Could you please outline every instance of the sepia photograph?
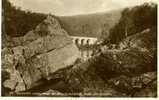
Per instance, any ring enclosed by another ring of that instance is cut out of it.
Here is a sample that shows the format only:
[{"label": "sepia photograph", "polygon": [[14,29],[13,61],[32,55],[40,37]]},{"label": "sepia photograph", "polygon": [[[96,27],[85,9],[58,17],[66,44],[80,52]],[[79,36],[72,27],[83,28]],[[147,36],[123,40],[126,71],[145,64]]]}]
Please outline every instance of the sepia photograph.
[{"label": "sepia photograph", "polygon": [[4,97],[91,97],[114,98],[118,97],[135,98],[139,97],[142,98],[148,97],[157,98],[157,82],[157,46],[157,7],[158,5],[157,0],[1,0],[2,5],[1,12],[1,90],[1,96]]}]

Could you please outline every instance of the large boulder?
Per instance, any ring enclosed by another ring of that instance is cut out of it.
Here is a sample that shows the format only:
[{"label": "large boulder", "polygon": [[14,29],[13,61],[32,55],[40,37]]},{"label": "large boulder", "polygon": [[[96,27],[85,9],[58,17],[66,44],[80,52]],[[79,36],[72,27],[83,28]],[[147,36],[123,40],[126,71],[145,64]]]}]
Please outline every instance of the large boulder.
[{"label": "large boulder", "polygon": [[57,49],[53,50],[49,52],[44,53],[31,58],[32,59],[28,59],[24,65],[22,63],[19,67],[18,65],[18,69],[23,76],[23,78],[28,87],[28,89],[32,87],[34,87],[34,83],[36,86],[36,82],[41,79],[44,78],[48,80],[52,79],[53,76],[50,74],[52,74],[60,69],[67,67],[74,64],[73,63],[77,60],[75,59],[78,58],[78,51],[74,44],[69,44],[71,45],[65,45],[67,46]]},{"label": "large boulder", "polygon": [[49,15],[47,19],[46,19],[41,23],[33,30],[27,33],[25,36],[21,37],[14,37],[11,42],[11,43],[16,45],[7,45],[3,48],[2,53],[2,70],[4,70],[11,74],[10,75],[9,79],[8,79],[3,82],[3,86],[6,88],[10,88],[13,91],[23,91],[31,88],[40,84],[38,80],[44,79],[48,80],[52,79],[53,75],[52,74],[59,70],[67,67],[74,64],[74,63],[79,56],[79,52],[77,47],[73,44],[72,39],[68,36],[67,32],[63,29],[61,27],[57,20],[53,17]]}]

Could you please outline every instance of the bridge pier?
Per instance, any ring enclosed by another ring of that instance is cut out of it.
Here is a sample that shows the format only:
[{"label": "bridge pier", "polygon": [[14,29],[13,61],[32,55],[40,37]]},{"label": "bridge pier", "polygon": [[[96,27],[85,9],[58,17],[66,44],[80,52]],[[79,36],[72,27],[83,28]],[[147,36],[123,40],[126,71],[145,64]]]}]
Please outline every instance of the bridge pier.
[{"label": "bridge pier", "polygon": [[91,56],[93,52],[94,51],[89,48],[90,47],[82,49],[82,47],[85,47],[85,45],[89,46],[95,44],[97,40],[97,38],[87,37],[86,37],[72,36],[71,37],[73,41],[73,44],[74,42],[77,46],[78,47],[79,47],[81,58],[81,59],[86,60],[91,57]]}]

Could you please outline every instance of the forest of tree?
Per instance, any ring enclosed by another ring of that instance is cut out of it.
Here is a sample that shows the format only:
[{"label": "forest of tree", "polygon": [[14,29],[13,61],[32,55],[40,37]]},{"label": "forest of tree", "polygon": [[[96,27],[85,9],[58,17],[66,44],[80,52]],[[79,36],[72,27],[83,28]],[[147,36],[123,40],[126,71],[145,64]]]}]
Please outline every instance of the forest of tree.
[{"label": "forest of tree", "polygon": [[127,8],[122,11],[122,15],[119,21],[114,27],[110,29],[109,34],[110,34],[109,38],[111,43],[116,43],[120,42],[120,41],[128,36],[129,36],[142,31],[145,29],[155,27],[157,27],[157,4],[153,3],[144,3],[144,4],[140,6],[136,6],[132,8]]},{"label": "forest of tree", "polygon": [[[126,37],[133,34],[140,32],[145,29],[147,28],[156,27],[157,25],[157,4],[151,3],[145,3],[145,4],[131,8],[127,8],[122,11],[122,14],[120,19],[118,23],[108,31],[108,29],[103,29],[104,30],[102,33],[104,36],[101,37],[108,37],[108,32],[109,34],[109,39],[111,43],[117,43]],[[33,29],[43,20],[47,17],[47,14],[37,13],[29,11],[24,11],[20,9],[22,8],[18,8],[12,5],[9,1],[10,0],[2,0],[2,19],[3,17],[2,23],[3,29],[2,27],[3,34],[5,33],[11,36],[22,36],[26,34],[29,31]],[[82,28],[82,33],[88,34],[92,33],[92,27],[89,26],[91,25],[85,24]],[[65,18],[59,18],[55,16],[61,24],[63,28],[67,29],[67,31],[71,34],[76,33],[74,32],[71,33],[68,28],[65,27],[68,25],[64,25],[62,24],[66,21],[62,20]],[[106,27],[106,28],[110,25],[106,25],[108,26],[103,26],[103,28]],[[72,23],[75,23],[75,21],[72,21]],[[74,30],[77,28],[73,28]]]},{"label": "forest of tree", "polygon": [[3,29],[2,27],[3,34],[7,34],[11,36],[22,36],[24,35],[29,31],[35,28],[40,22],[46,18],[46,14],[36,13],[29,11],[24,11],[20,9],[22,8],[18,8],[12,5],[9,1],[10,0],[2,0],[2,18],[3,22],[2,20]]}]

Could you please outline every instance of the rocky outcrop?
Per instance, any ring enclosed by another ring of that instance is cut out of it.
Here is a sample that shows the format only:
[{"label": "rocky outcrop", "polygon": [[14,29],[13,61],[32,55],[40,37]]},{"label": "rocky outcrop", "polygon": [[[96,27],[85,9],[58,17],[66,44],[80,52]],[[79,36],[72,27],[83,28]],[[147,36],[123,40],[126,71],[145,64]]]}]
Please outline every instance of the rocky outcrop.
[{"label": "rocky outcrop", "polygon": [[[96,96],[117,97],[156,97],[157,95],[157,59],[155,43],[155,38],[149,35],[151,35],[149,30],[147,30],[140,33],[139,33],[134,36],[129,37],[133,41],[130,47],[125,48],[121,49],[111,49],[103,50],[102,52],[98,52],[95,56],[88,60],[84,62],[77,65],[75,65],[71,68],[70,69],[66,69],[60,72],[57,72],[57,74],[60,74],[61,81],[64,81],[63,86],[65,83],[65,88],[62,89],[64,90],[68,90],[67,93],[76,93],[78,97],[79,96]],[[57,88],[55,89],[61,92],[67,92],[65,91],[61,91],[63,90]],[[151,40],[153,45],[149,46],[148,45]],[[135,41],[136,40],[141,40],[140,43]],[[137,45],[133,47],[132,45]]]},{"label": "rocky outcrop", "polygon": [[73,64],[79,56],[79,52],[77,48],[73,43],[71,39],[67,34],[67,32],[63,29],[61,27],[57,20],[53,17],[49,15],[47,19],[46,19],[41,23],[33,30],[29,32],[24,36],[22,37],[13,37],[11,41],[12,44],[9,44],[5,45],[2,51],[2,70],[7,72],[11,74],[10,75],[9,79],[4,80],[3,85],[5,87],[17,92],[20,91],[24,91],[29,89],[40,84],[39,80],[44,79],[49,80],[52,78],[52,74],[60,69],[65,68]]},{"label": "rocky outcrop", "polygon": [[157,48],[157,29],[155,26],[151,28],[148,28],[144,30],[143,31],[130,36],[125,39],[121,42],[119,43],[119,47],[122,49],[131,48],[129,47],[134,48],[138,48],[142,50]]},{"label": "rocky outcrop", "polygon": [[[85,62],[78,65],[75,65],[73,68],[63,71],[62,75],[65,75],[60,79],[65,80],[66,87],[66,89],[70,91],[67,93],[78,93],[78,96],[94,96],[115,97],[134,97],[138,96],[142,97],[147,96],[152,97],[156,97],[157,93],[156,83],[157,77],[157,66],[154,62],[153,60],[155,59],[154,55],[149,54],[149,53],[137,50],[135,50],[129,49],[131,50],[120,51],[122,50],[115,51],[112,50],[104,52],[92,58]],[[62,92],[64,91],[58,90]],[[140,95],[137,94],[140,93]]]},{"label": "rocky outcrop", "polygon": [[[31,31],[23,37],[15,38],[11,42],[17,45],[8,46],[2,50],[2,70],[4,74],[9,73],[5,79],[4,80],[2,76],[3,83],[3,87],[17,92],[21,91],[34,93],[38,92],[40,96],[89,96],[112,97],[157,97],[157,52],[156,41],[157,41],[155,37],[156,33],[153,29],[147,29],[141,32],[128,37],[121,42],[118,46],[120,48],[109,48],[98,51],[96,55],[89,59],[83,62],[78,59],[78,61],[74,61],[78,58],[79,54],[78,50],[69,37],[65,31],[59,26],[58,22],[53,19],[49,17],[44,22],[39,25],[36,29]],[[73,63],[76,62],[76,64]]]},{"label": "rocky outcrop", "polygon": [[156,97],[157,95],[157,44],[156,46],[157,41],[156,37],[157,33],[155,28],[154,27],[152,28],[143,30],[143,31],[134,35],[130,36],[119,43],[118,48],[103,50],[101,54],[100,52],[98,57],[97,55],[92,61],[92,65],[90,66],[94,66],[97,74],[98,75],[112,88],[119,92],[124,93],[128,96],[137,97]]},{"label": "rocky outcrop", "polygon": [[126,50],[113,50],[107,51],[103,53],[98,57],[96,59],[98,65],[99,63],[100,69],[98,66],[97,69],[102,71],[104,75],[105,72],[106,77],[110,78],[108,75],[112,75],[110,77],[111,77],[115,74],[119,75],[123,75],[132,76],[143,73],[150,71],[153,71],[157,69],[158,68],[154,65],[156,64],[154,61],[155,57],[155,53],[153,52],[140,51],[135,49],[128,49]]},{"label": "rocky outcrop", "polygon": [[4,34],[2,35],[3,37],[3,48],[6,47],[14,47],[28,44],[29,43],[44,36],[50,35],[57,36],[55,35],[62,36],[68,37],[68,36],[67,32],[63,29],[61,27],[57,19],[53,18],[52,16],[48,16],[47,19],[46,19],[38,25],[35,29],[30,31],[25,35],[21,37],[13,37],[6,35],[8,34]]}]

